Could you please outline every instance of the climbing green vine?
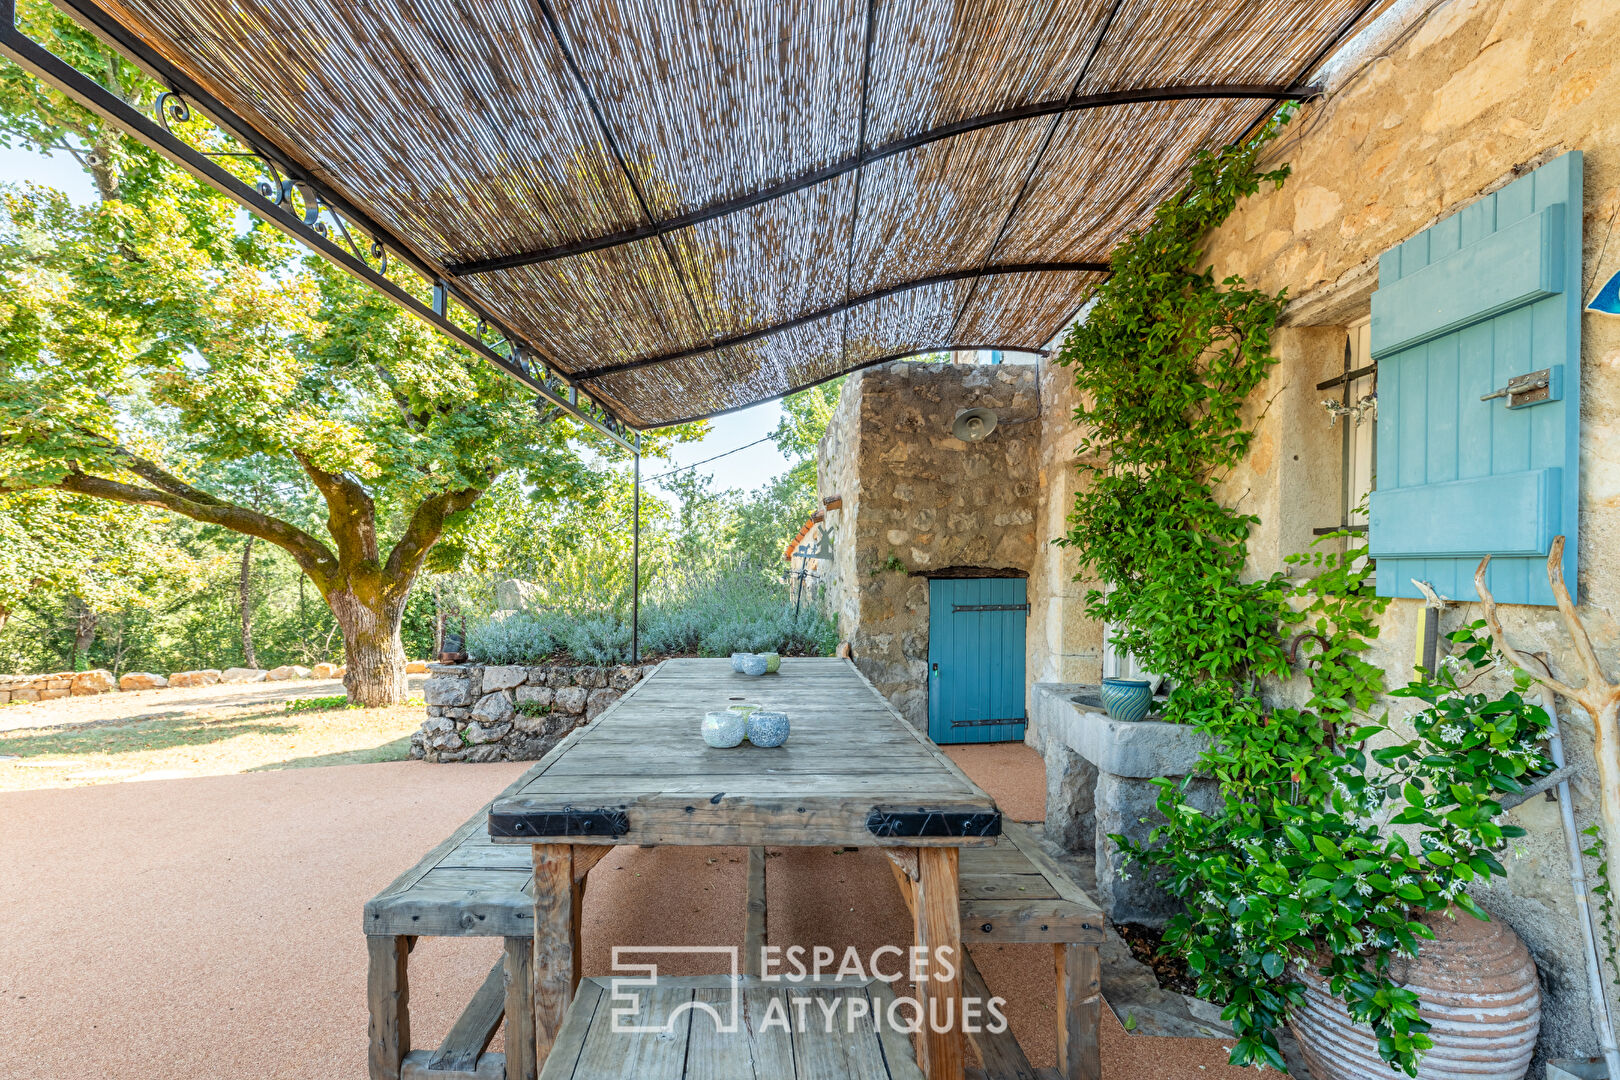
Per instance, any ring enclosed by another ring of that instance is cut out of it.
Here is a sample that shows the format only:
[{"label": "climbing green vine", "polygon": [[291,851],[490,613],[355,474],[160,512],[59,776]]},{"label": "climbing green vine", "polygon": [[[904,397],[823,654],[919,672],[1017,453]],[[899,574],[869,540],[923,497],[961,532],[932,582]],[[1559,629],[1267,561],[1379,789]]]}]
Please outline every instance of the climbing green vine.
[{"label": "climbing green vine", "polygon": [[1323,539],[1349,548],[1289,557],[1290,575],[1245,576],[1250,530],[1259,520],[1221,500],[1222,487],[1246,456],[1254,436],[1250,408],[1274,363],[1270,338],[1285,299],[1200,268],[1203,242],[1244,197],[1286,180],[1288,167],[1259,171],[1258,156],[1289,118],[1285,109],[1249,141],[1197,157],[1182,193],[1161,206],[1148,226],[1114,251],[1111,277],[1095,289],[1087,316],[1068,334],[1057,360],[1073,369],[1079,397],[1081,487],[1064,543],[1102,587],[1087,593],[1087,613],[1112,624],[1115,642],[1171,684],[1165,719],[1196,725],[1211,737],[1201,773],[1220,783],[1221,807],[1204,813],[1187,801],[1189,784],[1164,780],[1157,806],[1166,819],[1145,844],[1115,836],[1130,861],[1156,876],[1186,907],[1166,928],[1165,947],[1184,956],[1203,996],[1218,1003],[1236,1032],[1231,1062],[1286,1067],[1273,1032],[1304,999],[1298,969],[1318,969],[1357,1020],[1373,1028],[1384,1060],[1412,1076],[1429,1041],[1415,998],[1387,975],[1392,954],[1415,954],[1428,929],[1415,914],[1455,906],[1484,917],[1465,891],[1472,882],[1504,871],[1490,852],[1523,830],[1497,824],[1499,792],[1519,790],[1517,777],[1548,767],[1534,743],[1547,717],[1517,691],[1497,700],[1459,690],[1454,669],[1490,666],[1493,654],[1474,628],[1457,634],[1461,650],[1452,667],[1395,692],[1420,703],[1407,736],[1366,714],[1384,691],[1382,671],[1364,659],[1386,601],[1374,595],[1366,550],[1345,533]]}]

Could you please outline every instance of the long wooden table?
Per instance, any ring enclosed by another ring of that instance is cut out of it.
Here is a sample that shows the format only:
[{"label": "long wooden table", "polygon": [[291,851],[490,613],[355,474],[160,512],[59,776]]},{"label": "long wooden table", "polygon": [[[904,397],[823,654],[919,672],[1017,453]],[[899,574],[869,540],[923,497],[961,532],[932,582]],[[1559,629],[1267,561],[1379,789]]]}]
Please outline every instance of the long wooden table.
[{"label": "long wooden table", "polygon": [[[930,1080],[959,1080],[963,1076],[961,927],[958,900],[958,848],[994,844],[1002,823],[994,801],[897,713],[848,660],[788,657],[777,675],[751,677],[734,673],[727,660],[669,660],[595,720],[573,732],[544,759],[521,788],[495,801],[488,830],[494,843],[532,844],[534,915],[532,966],[536,1060],[542,1062],[554,1043],[578,983],[578,931],[584,872],[614,845],[878,846],[912,870],[915,942],[937,958],[944,949],[951,964],[931,963],[917,990],[922,1009],[954,1020],[947,1031],[923,1030],[923,1068]],[[745,701],[783,710],[791,716],[792,734],[783,747],[715,749],[703,744],[699,729],[704,713]]]}]

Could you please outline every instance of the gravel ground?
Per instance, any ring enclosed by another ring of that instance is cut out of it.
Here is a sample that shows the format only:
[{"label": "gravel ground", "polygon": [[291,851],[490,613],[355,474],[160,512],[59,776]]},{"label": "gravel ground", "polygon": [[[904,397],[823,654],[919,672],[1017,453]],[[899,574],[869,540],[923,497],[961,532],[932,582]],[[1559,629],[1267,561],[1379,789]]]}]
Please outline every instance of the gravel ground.
[{"label": "gravel ground", "polygon": [[[277,704],[292,698],[332,696],[345,693],[341,680],[289,680],[283,682],[158,689],[142,691],[123,691],[38,702],[0,704],[0,731],[71,724],[129,720]],[[425,675],[408,676],[411,696],[420,696]]]},{"label": "gravel ground", "polygon": [[[468,766],[397,762],[0,794],[0,909],[7,913],[0,949],[0,1073],[19,1080],[112,1076],[162,1080],[217,1078],[360,1080],[366,1075],[365,949],[361,905],[521,771],[523,764]],[[625,847],[593,869],[585,909],[583,971],[607,974],[611,944],[739,943],[744,933],[745,864],[738,849]],[[823,849],[781,849],[768,866],[769,940],[784,945],[909,944],[910,924],[883,857],[873,850],[839,854]],[[499,942],[480,939],[424,939],[412,957],[410,995],[414,1044],[435,1046],[496,958]],[[1011,1027],[1038,1068],[1053,1059],[1053,964],[1049,947],[1008,945],[973,950],[990,987],[1007,998]],[[1233,1080],[1219,1042],[1127,1036],[1106,1011],[1102,1034],[1104,1074],[1112,1080]],[[1039,808],[1043,783],[1039,758],[1021,746],[954,749],[951,754],[1007,807]]]}]

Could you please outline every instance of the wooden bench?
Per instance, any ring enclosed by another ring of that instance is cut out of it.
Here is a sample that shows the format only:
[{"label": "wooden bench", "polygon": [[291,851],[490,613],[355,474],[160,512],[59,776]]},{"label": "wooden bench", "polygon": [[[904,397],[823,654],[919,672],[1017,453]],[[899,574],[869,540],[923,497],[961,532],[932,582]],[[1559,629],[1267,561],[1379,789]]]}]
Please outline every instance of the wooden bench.
[{"label": "wooden bench", "polygon": [[[529,848],[490,842],[486,806],[364,906],[364,926],[369,948],[370,1078],[376,1080],[529,1080],[537,1077],[532,992],[532,862]],[[1097,1025],[1100,1014],[1097,949],[1103,939],[1103,919],[1095,905],[1042,848],[1037,828],[1004,821],[1004,835],[994,846],[962,849],[960,860],[960,914],[963,942],[1052,943],[1058,982],[1058,1074],[1065,1080],[1096,1080],[1100,1075]],[[505,952],[437,1051],[410,1050],[408,959],[416,938],[423,936],[504,937]],[[970,1034],[990,1080],[1037,1080],[1037,1075],[1009,1032]],[[767,929],[764,851],[750,849],[745,974],[754,974]],[[575,846],[573,864],[576,953],[586,874],[612,847]],[[885,848],[909,906],[917,876],[915,849]],[[964,994],[988,1000],[990,991],[969,957],[964,956]],[[486,1049],[503,1015],[515,1018],[505,1029],[504,1054]],[[526,774],[506,790],[518,789],[530,777]]]},{"label": "wooden bench", "polygon": [[[1003,835],[993,847],[963,848],[960,855],[960,915],[963,944],[969,946],[983,942],[1050,943],[1053,947],[1056,978],[1057,1076],[1065,1080],[1099,1080],[1101,1073],[1098,1027],[1102,1004],[1098,949],[1104,938],[1104,920],[1098,907],[1043,848],[1039,827],[1003,819]],[[968,1032],[989,1080],[1040,1080],[1041,1074],[1034,1070],[1009,1030]],[[907,850],[885,848],[903,897],[910,907],[918,871]],[[965,951],[963,958],[963,997],[988,1001],[993,993]]]},{"label": "wooden bench", "polygon": [[[721,976],[665,977],[654,987],[621,988],[616,1000],[611,978],[583,978],[541,1074],[541,1080],[627,1080],[754,1077],[787,1080],[923,1080],[910,1037],[885,1021],[894,998],[889,986],[881,980],[837,980],[798,984]],[[612,1013],[617,1009],[626,1013],[615,1031]],[[626,1025],[644,1029],[633,1033],[623,1030]]]}]

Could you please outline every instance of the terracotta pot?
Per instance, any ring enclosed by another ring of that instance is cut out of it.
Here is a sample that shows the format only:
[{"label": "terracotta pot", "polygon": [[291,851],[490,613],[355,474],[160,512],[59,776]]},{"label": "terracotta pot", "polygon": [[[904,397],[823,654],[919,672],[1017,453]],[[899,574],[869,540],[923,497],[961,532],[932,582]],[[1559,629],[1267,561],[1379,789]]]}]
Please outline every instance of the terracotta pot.
[{"label": "terracotta pot", "polygon": [[[1394,980],[1419,994],[1421,1016],[1433,1026],[1428,1034],[1435,1044],[1421,1060],[1417,1080],[1522,1080],[1530,1064],[1539,1032],[1540,992],[1536,968],[1522,939],[1501,919],[1484,922],[1456,910],[1450,914],[1428,913],[1420,918],[1436,935],[1433,941],[1420,941],[1420,957],[1392,959],[1390,971]],[[1313,966],[1295,972],[1306,987],[1306,1006],[1292,1014],[1289,1021],[1315,1080],[1386,1080],[1394,1074],[1380,1057],[1371,1027],[1351,1022],[1344,1004],[1329,993],[1327,980]]]}]

